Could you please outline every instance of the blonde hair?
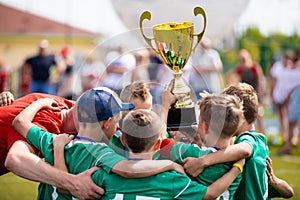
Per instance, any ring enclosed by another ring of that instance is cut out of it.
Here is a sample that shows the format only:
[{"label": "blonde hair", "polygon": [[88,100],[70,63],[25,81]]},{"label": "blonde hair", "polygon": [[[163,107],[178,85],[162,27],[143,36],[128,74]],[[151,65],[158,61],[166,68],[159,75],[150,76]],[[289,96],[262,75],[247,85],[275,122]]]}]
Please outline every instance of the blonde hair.
[{"label": "blonde hair", "polygon": [[[234,135],[237,131],[243,121],[243,108],[242,103],[240,99],[234,96],[222,94],[213,94],[203,93],[200,102],[200,115],[202,122],[203,122],[209,125],[209,129],[216,134],[219,132],[221,137],[230,137]],[[223,124],[222,122],[223,119]]]},{"label": "blonde hair", "polygon": [[141,81],[136,81],[124,87],[120,94],[120,99],[124,102],[130,102],[130,100],[137,98],[138,98],[144,101],[148,98],[149,98],[150,93],[149,95],[148,89],[146,83],[145,83]]}]

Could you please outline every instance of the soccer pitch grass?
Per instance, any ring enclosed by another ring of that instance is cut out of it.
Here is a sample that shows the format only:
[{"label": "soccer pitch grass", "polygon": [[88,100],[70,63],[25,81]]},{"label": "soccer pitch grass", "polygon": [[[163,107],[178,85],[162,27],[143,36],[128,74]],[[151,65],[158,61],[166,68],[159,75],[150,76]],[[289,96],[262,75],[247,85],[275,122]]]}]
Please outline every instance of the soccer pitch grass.
[{"label": "soccer pitch grass", "polygon": [[[271,157],[273,162],[273,166],[275,173],[278,177],[283,179],[287,181],[293,188],[295,192],[295,196],[290,199],[296,200],[300,200],[300,149],[295,147],[294,147],[292,155],[282,156],[278,156],[277,153],[279,147],[274,146],[270,146]],[[16,199],[31,200],[36,199],[37,193],[38,183],[26,180],[22,178],[18,177],[11,173],[6,174],[0,177],[0,200],[9,200]],[[277,199],[282,199],[280,198],[274,198]]]}]

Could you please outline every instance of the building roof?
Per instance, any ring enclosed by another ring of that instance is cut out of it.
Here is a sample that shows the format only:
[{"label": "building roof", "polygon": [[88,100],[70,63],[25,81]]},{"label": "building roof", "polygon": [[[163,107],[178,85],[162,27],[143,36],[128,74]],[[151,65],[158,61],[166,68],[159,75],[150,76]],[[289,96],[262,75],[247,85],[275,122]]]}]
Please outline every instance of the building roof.
[{"label": "building roof", "polygon": [[72,26],[65,24],[52,20],[27,12],[10,7],[0,3],[0,34],[11,34],[46,35],[66,35],[66,34],[70,35],[87,36],[99,36],[100,34]]}]

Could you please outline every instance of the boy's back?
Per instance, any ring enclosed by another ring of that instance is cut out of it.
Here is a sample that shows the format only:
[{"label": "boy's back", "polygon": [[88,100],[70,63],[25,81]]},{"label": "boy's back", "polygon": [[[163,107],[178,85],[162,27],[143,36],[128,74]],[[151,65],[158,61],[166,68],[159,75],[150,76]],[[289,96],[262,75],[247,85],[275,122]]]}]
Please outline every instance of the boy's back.
[{"label": "boy's back", "polygon": [[202,199],[205,193],[206,193],[207,187],[196,183],[186,176],[173,171],[164,172],[156,175],[144,178],[138,179],[131,179],[122,177],[116,174],[108,174],[102,171],[98,171],[92,175],[93,180],[99,185],[102,185],[105,189],[105,193],[102,199],[146,199],[144,198],[151,199]]},{"label": "boy's back", "polygon": [[[196,145],[192,144],[186,144],[182,142],[176,142],[172,147],[169,152],[166,152],[164,148],[162,148],[162,151],[163,155],[180,164],[182,164],[182,160],[189,157],[193,157],[197,158],[217,151],[219,149],[215,147],[200,147]],[[226,162],[228,163],[224,163],[213,165],[209,167],[205,168],[203,172],[195,178],[196,181],[201,184],[208,186],[210,185],[221,177],[225,174],[232,168],[232,163],[230,162]],[[240,174],[232,183],[220,197],[221,198],[222,197],[226,199],[233,199],[235,193],[240,183],[242,178],[242,174]]]},{"label": "boy's back", "polygon": [[250,199],[262,199],[260,198],[267,199],[268,195],[268,178],[266,173],[267,167],[267,163],[266,158],[269,153],[266,137],[262,134],[251,131],[249,132],[245,132],[236,137],[235,144],[242,142],[247,142],[252,148],[252,154],[246,159],[246,163],[244,167],[243,176],[242,180],[235,194],[234,198],[243,200]]},{"label": "boy's back", "polygon": [[[94,166],[100,166],[102,167],[101,171],[105,171],[110,172],[111,169],[118,161],[126,159],[114,153],[112,149],[108,148],[106,144],[102,143],[96,143],[91,142],[85,143],[78,141],[76,142],[72,142],[65,146],[65,155],[66,163],[68,167],[68,172],[73,174],[77,174],[82,172]],[[54,164],[53,142],[52,137],[53,139],[54,134],[48,133],[42,129],[34,125],[29,131],[27,135],[27,140],[41,151],[45,157],[45,161],[52,165]],[[39,188],[39,193],[38,199],[51,199],[50,197],[54,198],[62,195],[66,199],[72,199],[72,195],[58,193],[56,187],[49,185],[40,183]]]}]

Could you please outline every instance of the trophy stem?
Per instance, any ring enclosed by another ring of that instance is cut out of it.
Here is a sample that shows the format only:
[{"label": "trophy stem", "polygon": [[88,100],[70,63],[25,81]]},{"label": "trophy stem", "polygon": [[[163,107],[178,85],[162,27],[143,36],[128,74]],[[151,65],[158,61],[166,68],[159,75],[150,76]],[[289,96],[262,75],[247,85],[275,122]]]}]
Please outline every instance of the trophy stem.
[{"label": "trophy stem", "polygon": [[[174,87],[172,91],[174,95],[175,95],[179,98],[178,99],[174,106],[176,108],[185,108],[194,107],[194,104],[190,97],[190,88],[187,86],[182,77],[182,71],[180,70],[174,72]],[[183,98],[181,97],[184,96]]]}]

